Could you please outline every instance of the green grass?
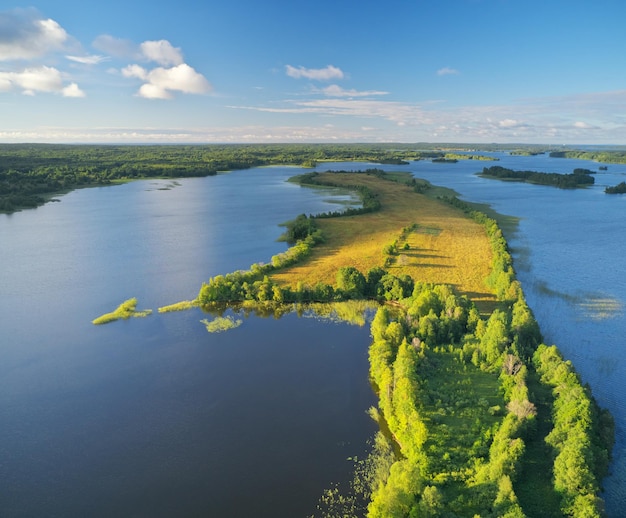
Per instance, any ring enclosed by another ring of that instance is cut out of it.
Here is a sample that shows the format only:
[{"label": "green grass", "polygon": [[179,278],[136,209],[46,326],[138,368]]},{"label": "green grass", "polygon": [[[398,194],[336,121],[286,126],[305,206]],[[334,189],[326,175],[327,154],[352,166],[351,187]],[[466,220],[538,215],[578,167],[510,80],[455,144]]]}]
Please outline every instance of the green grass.
[{"label": "green grass", "polygon": [[188,310],[194,307],[198,307],[198,303],[195,301],[182,301],[180,302],[164,306],[158,308],[158,312],[163,313]]}]

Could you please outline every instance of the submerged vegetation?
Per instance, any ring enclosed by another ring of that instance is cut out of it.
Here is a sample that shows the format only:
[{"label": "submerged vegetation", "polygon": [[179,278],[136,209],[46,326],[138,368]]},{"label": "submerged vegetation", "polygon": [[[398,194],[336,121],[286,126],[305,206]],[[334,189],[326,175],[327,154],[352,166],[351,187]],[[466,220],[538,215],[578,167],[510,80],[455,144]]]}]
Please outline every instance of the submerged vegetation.
[{"label": "submerged vegetation", "polygon": [[212,333],[219,332],[223,332],[240,326],[244,322],[240,319],[236,319],[231,316],[223,317],[217,316],[212,320],[204,319],[200,321],[205,325],[208,332]]}]

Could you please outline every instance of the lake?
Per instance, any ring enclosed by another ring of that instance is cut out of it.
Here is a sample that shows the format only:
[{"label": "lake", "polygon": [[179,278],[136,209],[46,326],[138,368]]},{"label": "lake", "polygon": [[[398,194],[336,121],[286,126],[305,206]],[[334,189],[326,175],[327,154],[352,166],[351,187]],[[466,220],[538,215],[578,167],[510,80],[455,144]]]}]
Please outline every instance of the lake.
[{"label": "lake", "polygon": [[130,297],[138,297],[140,307],[152,308],[195,297],[203,280],[266,260],[287,247],[276,240],[283,230],[277,225],[302,212],[332,211],[355,198],[297,186],[284,181],[295,172],[290,168],[270,168],[181,181],[141,181],[113,187],[78,190],[35,210],[0,216],[0,330],[0,507],[2,516],[306,516],[312,514],[323,489],[350,478],[353,466],[348,457],[363,456],[377,426],[365,412],[376,401],[368,380],[369,328],[289,315],[280,319],[249,317],[237,330],[209,334],[200,320],[208,316],[197,310],[93,326],[90,321]]},{"label": "lake", "polygon": [[[202,281],[214,275],[245,268],[284,250],[279,224],[300,214],[338,209],[338,204],[355,201],[349,194],[302,188],[284,181],[301,169],[273,166],[196,179],[139,181],[119,186],[76,190],[38,209],[0,216],[0,340],[0,501],[4,516],[158,516],[306,516],[312,514],[322,490],[347,481],[353,464],[347,458],[365,453],[376,424],[364,412],[376,401],[367,379],[369,328],[289,315],[280,319],[248,317],[238,329],[210,335],[199,321],[208,316],[197,310],[93,326],[90,321],[131,297],[138,297],[140,310],[195,297]],[[624,181],[626,165],[612,165],[597,175],[595,187],[572,191],[478,178],[474,173],[493,163],[463,160],[456,164],[434,164],[426,160],[403,166],[375,166],[390,170],[410,170],[415,176],[455,189],[464,200],[488,203],[499,212],[521,218],[516,232],[508,236],[518,276],[548,344],[555,342],[593,390],[598,402],[614,414],[618,428],[612,476],[605,482],[607,509],[612,517],[626,507],[626,406],[620,397],[625,387],[626,367],[622,361],[626,283],[623,277],[626,197],[604,195],[603,187]],[[497,152],[498,166],[567,173],[576,167],[598,168],[595,163],[538,156],[520,158]],[[360,169],[372,164],[325,164],[322,169]]]}]

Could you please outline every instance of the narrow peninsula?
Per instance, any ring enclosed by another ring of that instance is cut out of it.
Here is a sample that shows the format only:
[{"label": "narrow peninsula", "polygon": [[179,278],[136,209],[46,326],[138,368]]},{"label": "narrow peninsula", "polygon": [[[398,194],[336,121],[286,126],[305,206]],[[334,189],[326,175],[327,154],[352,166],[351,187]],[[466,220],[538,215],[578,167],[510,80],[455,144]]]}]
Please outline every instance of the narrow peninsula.
[{"label": "narrow peninsula", "polygon": [[453,195],[403,173],[385,173],[376,169],[359,172],[315,172],[295,179],[305,185],[323,185],[354,189],[363,199],[362,207],[342,214],[301,215],[287,224],[286,238],[294,245],[265,264],[257,263],[248,270],[217,276],[202,285],[194,304],[207,309],[224,305],[275,308],[310,302],[375,301],[379,306],[371,324],[370,375],[380,402],[368,412],[380,425],[370,455],[357,463],[351,487],[330,488],[321,496],[316,516],[366,516],[373,518],[420,516],[550,516],[602,517],[601,481],[607,473],[613,439],[613,422],[609,413],[599,408],[571,365],[563,359],[556,347],[546,345],[517,280],[506,242],[496,221]]}]

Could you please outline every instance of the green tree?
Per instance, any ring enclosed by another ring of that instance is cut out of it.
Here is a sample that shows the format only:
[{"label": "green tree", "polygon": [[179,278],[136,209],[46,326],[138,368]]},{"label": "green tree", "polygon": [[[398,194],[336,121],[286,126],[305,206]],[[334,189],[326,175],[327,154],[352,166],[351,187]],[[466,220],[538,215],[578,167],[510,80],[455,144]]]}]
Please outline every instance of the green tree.
[{"label": "green tree", "polygon": [[362,297],[364,295],[366,288],[366,280],[363,274],[359,270],[354,267],[349,266],[339,268],[336,276],[337,288],[344,293],[346,297],[354,299]]}]

